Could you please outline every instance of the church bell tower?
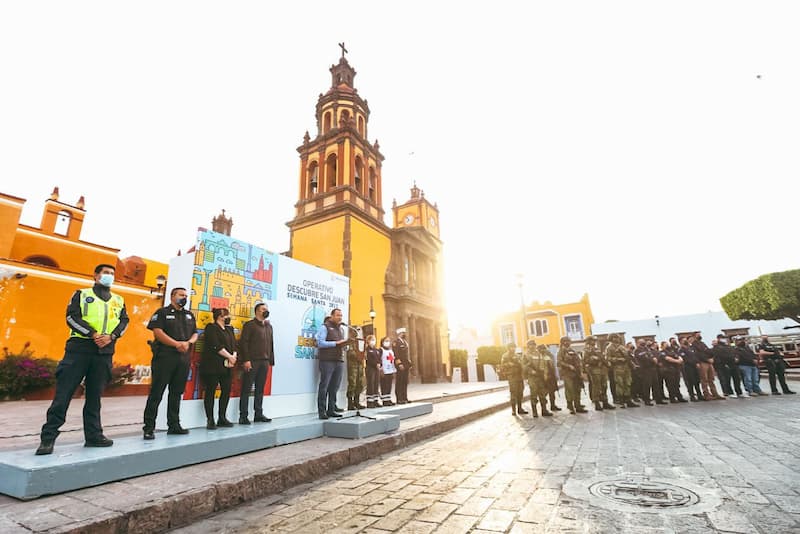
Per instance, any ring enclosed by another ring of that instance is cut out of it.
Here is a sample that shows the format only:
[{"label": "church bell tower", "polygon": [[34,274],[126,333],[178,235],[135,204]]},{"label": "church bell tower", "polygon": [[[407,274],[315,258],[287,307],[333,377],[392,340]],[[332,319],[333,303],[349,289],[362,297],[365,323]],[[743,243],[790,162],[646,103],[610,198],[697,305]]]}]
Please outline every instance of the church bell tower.
[{"label": "church bell tower", "polygon": [[307,131],[298,150],[300,160],[295,217],[287,224],[290,229],[290,255],[295,258],[350,277],[350,299],[349,322],[355,325],[370,322],[370,310],[375,312],[375,324],[379,336],[386,335],[386,329],[379,326],[387,321],[382,297],[385,273],[391,252],[390,229],[385,223],[382,202],[381,169],[383,159],[378,142],[368,141],[368,123],[370,112],[367,100],[361,97],[354,85],[356,72],[345,56],[347,50],[342,42],[339,62],[330,67],[331,87],[319,95],[315,110],[316,135],[312,138]]}]

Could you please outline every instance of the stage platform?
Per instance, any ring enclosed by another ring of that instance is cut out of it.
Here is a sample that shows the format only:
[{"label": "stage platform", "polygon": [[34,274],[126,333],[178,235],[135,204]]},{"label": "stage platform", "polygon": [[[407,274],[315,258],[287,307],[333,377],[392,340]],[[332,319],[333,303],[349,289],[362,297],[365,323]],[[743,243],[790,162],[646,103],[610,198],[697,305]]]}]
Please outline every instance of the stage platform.
[{"label": "stage platform", "polygon": [[192,429],[189,435],[168,435],[164,432],[156,432],[156,440],[144,441],[141,434],[114,438],[114,446],[107,448],[86,448],[80,443],[60,445],[57,440],[53,455],[37,456],[30,449],[0,452],[0,493],[21,499],[31,499],[177,468],[286,444],[327,436],[339,438],[356,439],[397,430],[401,420],[433,412],[433,403],[421,402],[398,406],[362,410],[359,417],[355,412],[345,412],[343,419],[320,420],[315,414],[276,418],[270,423],[261,423],[208,430],[204,427]]}]

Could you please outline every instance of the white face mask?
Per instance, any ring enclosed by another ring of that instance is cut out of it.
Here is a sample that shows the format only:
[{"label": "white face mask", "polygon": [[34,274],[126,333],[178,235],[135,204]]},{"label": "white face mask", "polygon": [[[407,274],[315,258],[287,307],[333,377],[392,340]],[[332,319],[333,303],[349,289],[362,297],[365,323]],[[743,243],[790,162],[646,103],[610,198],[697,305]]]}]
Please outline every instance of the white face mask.
[{"label": "white face mask", "polygon": [[391,343],[389,342],[385,342],[384,344],[383,342],[383,347],[389,349],[391,347]]},{"label": "white face mask", "polygon": [[106,273],[101,275],[99,278],[99,283],[104,286],[107,287],[111,287],[114,281],[114,276],[115,275]]}]

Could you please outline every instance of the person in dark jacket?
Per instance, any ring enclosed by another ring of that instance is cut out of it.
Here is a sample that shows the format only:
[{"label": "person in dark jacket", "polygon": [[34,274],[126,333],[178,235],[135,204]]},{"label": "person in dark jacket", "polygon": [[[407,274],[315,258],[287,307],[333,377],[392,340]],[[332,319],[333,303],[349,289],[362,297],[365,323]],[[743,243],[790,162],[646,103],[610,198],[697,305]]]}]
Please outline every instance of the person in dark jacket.
[{"label": "person in dark jacket", "polygon": [[114,280],[115,269],[112,265],[100,264],[94,270],[94,287],[75,291],[66,310],[66,321],[71,333],[65,345],[65,353],[56,370],[56,389],[54,398],[47,412],[47,419],[41,430],[40,443],[35,455],[47,455],[52,453],[55,441],[59,434],[59,428],[64,424],[67,411],[74,393],[83,379],[85,386],[85,398],[83,414],[83,428],[86,447],[107,447],[113,445],[113,441],[104,436],[100,416],[102,390],[111,378],[112,360],[117,340],[124,334],[129,322],[123,298],[111,292],[110,288]]},{"label": "person in dark jacket", "polygon": [[677,353],[671,344],[662,341],[658,357],[661,365],[661,372],[666,384],[669,395],[669,402],[674,403],[687,402],[680,392],[680,381],[681,371],[683,367],[683,360]]},{"label": "person in dark jacket", "polygon": [[410,349],[409,344],[406,338],[406,328],[398,328],[396,331],[397,337],[393,343],[393,351],[395,355],[395,364],[397,369],[396,378],[395,396],[398,404],[405,404],[409,402],[407,392],[410,372],[413,366],[410,356]]},{"label": "person in dark jacket", "polygon": [[734,349],[738,361],[738,365],[743,377],[744,388],[750,396],[758,396],[763,394],[759,384],[759,376],[757,364],[758,362],[758,357],[752,349],[747,345],[746,338],[739,336],[735,340],[736,346]]},{"label": "person in dark jacket", "polygon": [[366,339],[366,352],[365,356],[366,364],[366,392],[367,408],[375,408],[379,406],[380,396],[379,388],[382,371],[382,363],[381,359],[382,351],[377,346],[376,336],[372,335],[368,335]]},{"label": "person in dark jacket", "polygon": [[[719,378],[724,394],[733,398],[737,398],[741,397],[745,398],[750,397],[746,392],[743,394],[741,387],[741,381],[735,353],[733,349],[729,344],[725,335],[719,334],[717,337],[717,344],[710,350],[714,356],[715,364],[719,373]],[[731,388],[731,381],[733,381],[733,388]]]},{"label": "person in dark jacket", "polygon": [[658,362],[656,354],[651,351],[647,346],[645,338],[637,340],[637,347],[634,352],[634,357],[639,366],[638,371],[640,379],[640,392],[643,403],[648,406],[654,405],[651,398],[655,400],[656,404],[666,404],[661,395],[662,391],[659,381],[657,367]]},{"label": "person in dark jacket", "polygon": [[680,346],[677,353],[684,361],[684,378],[691,402],[706,400],[700,388],[700,374],[697,366],[698,360],[696,352],[691,346],[686,337],[681,337],[680,342]]},{"label": "person in dark jacket", "polygon": [[768,336],[763,336],[762,341],[757,347],[757,353],[763,359],[768,372],[771,391],[773,395],[779,395],[781,394],[777,387],[777,382],[779,382],[784,394],[795,394],[795,392],[791,391],[788,386],[785,379],[785,369],[788,367],[779,348],[770,342]]},{"label": "person in dark jacket", "polygon": [[254,412],[254,421],[267,423],[272,420],[263,413],[263,400],[265,384],[271,367],[275,365],[273,334],[273,329],[268,319],[269,315],[268,306],[264,303],[257,303],[254,308],[255,317],[244,324],[239,345],[240,359],[242,363],[242,381],[239,405],[239,424],[251,424],[248,417],[249,409],[249,396],[251,389],[255,385],[253,398]]},{"label": "person in dark jacket", "polygon": [[[207,429],[212,430],[218,427],[232,427],[233,425],[226,417],[227,409],[230,397],[232,376],[231,369],[235,364],[237,359],[236,342],[233,328],[230,324],[230,314],[228,308],[214,308],[211,313],[214,321],[206,326],[204,333],[204,341],[199,368],[199,373],[201,381],[204,386],[204,407],[207,420]],[[214,417],[214,404],[216,388],[219,384],[220,394],[218,410],[218,418],[216,423]]]},{"label": "person in dark jacket", "polygon": [[341,412],[336,410],[336,399],[341,383],[344,370],[346,345],[351,342],[340,326],[343,318],[342,309],[334,308],[316,333],[316,338],[320,376],[317,399],[318,415],[320,419],[337,418],[342,417]]}]

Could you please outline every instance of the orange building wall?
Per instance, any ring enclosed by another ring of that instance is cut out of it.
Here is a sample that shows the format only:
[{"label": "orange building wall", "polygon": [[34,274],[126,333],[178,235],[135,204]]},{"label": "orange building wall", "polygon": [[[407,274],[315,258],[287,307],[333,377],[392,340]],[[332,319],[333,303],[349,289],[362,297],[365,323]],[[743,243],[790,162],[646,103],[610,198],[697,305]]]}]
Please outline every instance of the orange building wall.
[{"label": "orange building wall", "polygon": [[41,233],[37,230],[22,226],[17,230],[15,240],[9,258],[19,261],[34,255],[48,256],[57,262],[59,269],[77,273],[82,273],[100,263],[116,265],[117,261],[117,250],[84,243],[80,241],[69,241],[62,237],[56,237]]},{"label": "orange building wall", "polygon": [[[0,280],[0,342],[12,352],[18,352],[27,341],[37,357],[48,357],[59,361],[63,357],[64,344],[70,333],[66,323],[66,308],[75,290],[93,286],[93,277],[61,273],[54,269],[45,269],[16,263],[12,265],[0,263],[0,268],[13,267],[17,272],[28,275],[23,278],[10,277]],[[151,353],[146,341],[152,338],[152,333],[146,329],[146,323],[161,304],[161,300],[144,289],[116,284],[111,289],[124,297],[130,321],[126,334],[117,342],[114,364],[150,364]]]}]

